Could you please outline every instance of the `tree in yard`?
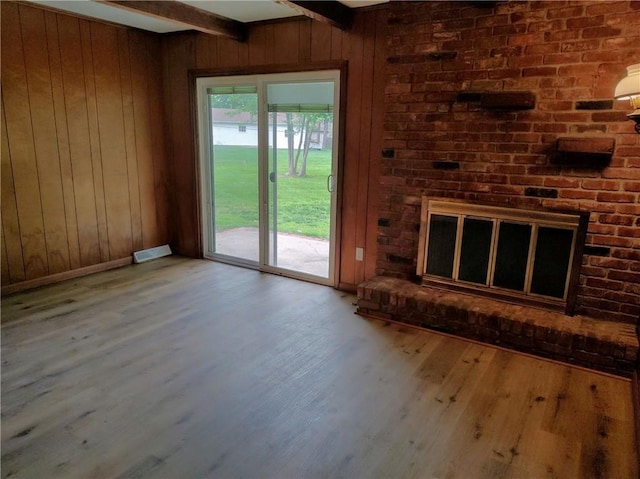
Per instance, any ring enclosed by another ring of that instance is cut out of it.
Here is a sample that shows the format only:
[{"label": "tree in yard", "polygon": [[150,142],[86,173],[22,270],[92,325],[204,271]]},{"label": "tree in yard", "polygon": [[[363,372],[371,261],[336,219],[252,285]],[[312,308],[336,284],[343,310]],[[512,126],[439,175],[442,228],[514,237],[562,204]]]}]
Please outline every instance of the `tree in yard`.
[{"label": "tree in yard", "polygon": [[233,110],[227,113],[228,116],[235,116],[243,112],[246,112],[250,114],[251,120],[253,122],[258,111],[256,94],[244,94],[235,93],[231,94],[214,94],[211,106],[214,108]]},{"label": "tree in yard", "polygon": [[302,145],[302,161],[298,175],[298,176],[302,177],[306,176],[307,159],[313,134],[320,131],[320,126],[323,125],[325,133],[328,129],[328,125],[333,120],[333,113],[306,113],[301,116],[300,140],[294,166],[296,171],[301,150],[300,146]]},{"label": "tree in yard", "polygon": [[289,112],[285,113],[286,121],[286,135],[287,139],[288,161],[288,171],[287,176],[296,176],[297,172],[297,161],[294,161],[294,138],[295,132],[294,125],[293,114]]},{"label": "tree in yard", "polygon": [[307,115],[301,115],[298,121],[300,127],[299,130],[300,133],[297,150],[295,158],[294,169],[297,175],[298,164],[303,145],[306,137],[306,133],[308,130],[307,126],[309,121]]}]

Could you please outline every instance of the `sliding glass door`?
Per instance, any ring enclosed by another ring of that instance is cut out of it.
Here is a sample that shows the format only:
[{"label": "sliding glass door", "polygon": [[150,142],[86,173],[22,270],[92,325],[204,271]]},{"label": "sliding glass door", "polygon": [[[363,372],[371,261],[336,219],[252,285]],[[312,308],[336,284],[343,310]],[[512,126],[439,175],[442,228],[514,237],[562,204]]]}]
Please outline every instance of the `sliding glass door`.
[{"label": "sliding glass door", "polygon": [[210,258],[253,267],[263,270],[333,285],[338,130],[338,116],[333,114],[339,98],[339,71],[322,71],[296,74],[264,75],[197,79],[198,99],[204,255]]}]

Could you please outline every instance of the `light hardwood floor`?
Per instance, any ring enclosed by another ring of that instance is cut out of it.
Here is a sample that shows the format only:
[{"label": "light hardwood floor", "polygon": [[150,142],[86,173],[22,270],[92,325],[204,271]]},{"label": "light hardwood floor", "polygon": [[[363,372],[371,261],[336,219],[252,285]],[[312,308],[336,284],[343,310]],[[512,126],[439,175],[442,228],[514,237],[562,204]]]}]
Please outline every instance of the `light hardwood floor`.
[{"label": "light hardwood floor", "polygon": [[248,477],[299,478],[333,477],[498,478],[637,478],[630,382],[438,334],[367,320],[353,314],[353,296],[320,286],[206,261],[165,258],[11,296],[2,300],[2,477],[41,478],[151,477],[156,478]]}]

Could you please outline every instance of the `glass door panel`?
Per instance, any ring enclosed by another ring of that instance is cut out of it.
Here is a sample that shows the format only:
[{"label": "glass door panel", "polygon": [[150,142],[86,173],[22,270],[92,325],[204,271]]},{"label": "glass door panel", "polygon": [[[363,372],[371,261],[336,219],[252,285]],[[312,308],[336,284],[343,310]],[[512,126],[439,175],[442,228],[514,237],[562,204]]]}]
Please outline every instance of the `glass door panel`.
[{"label": "glass door panel", "polygon": [[255,262],[259,261],[259,205],[258,182],[258,104],[256,87],[212,87],[208,91],[211,132],[210,142],[212,198],[213,227],[211,249],[213,253]]},{"label": "glass door panel", "polygon": [[267,85],[268,145],[268,204],[267,265],[323,278],[330,278],[333,193],[335,189],[333,129],[334,123],[334,81],[313,82],[271,83]]},{"label": "glass door panel", "polygon": [[513,223],[508,221],[500,221],[498,231],[498,239],[493,284],[495,286],[514,290],[523,291],[525,287],[532,226],[528,224]]},{"label": "glass door panel", "polygon": [[448,278],[452,278],[453,274],[455,255],[455,247],[457,234],[458,216],[436,215],[431,215],[430,220],[430,224],[428,246],[430,254],[428,258],[426,269],[426,273]]},{"label": "glass door panel", "polygon": [[460,256],[460,265],[458,275],[459,280],[485,285],[487,284],[487,274],[489,265],[491,249],[491,245],[493,237],[493,222],[489,220],[469,218],[465,218],[463,222],[463,232]]},{"label": "glass door panel", "polygon": [[570,263],[574,241],[574,230],[568,229],[540,226],[537,233],[534,266],[531,287],[531,292],[539,294],[563,299],[566,294],[568,276],[570,272]]}]

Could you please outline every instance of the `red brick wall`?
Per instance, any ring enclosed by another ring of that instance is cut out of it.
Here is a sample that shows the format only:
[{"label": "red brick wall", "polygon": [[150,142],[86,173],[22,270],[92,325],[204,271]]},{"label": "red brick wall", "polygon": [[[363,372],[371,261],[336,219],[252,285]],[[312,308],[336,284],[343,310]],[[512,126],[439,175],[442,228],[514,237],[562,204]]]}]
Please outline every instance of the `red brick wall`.
[{"label": "red brick wall", "polygon": [[[625,322],[636,322],[640,314],[640,137],[625,116],[631,109],[627,102],[611,101],[615,85],[625,74],[628,65],[640,62],[640,1],[584,2],[554,0],[543,2],[392,2],[389,23],[384,149],[382,153],[377,274],[408,278],[415,273],[419,223],[419,202],[422,195],[460,198],[503,205],[587,210],[591,215],[578,295],[578,313]],[[593,163],[580,155],[572,158],[555,155],[556,140],[561,137],[615,138],[615,150],[610,161]],[[536,96],[535,108],[528,110],[494,111],[481,108],[476,92],[499,92],[504,91],[530,91]]]}]

